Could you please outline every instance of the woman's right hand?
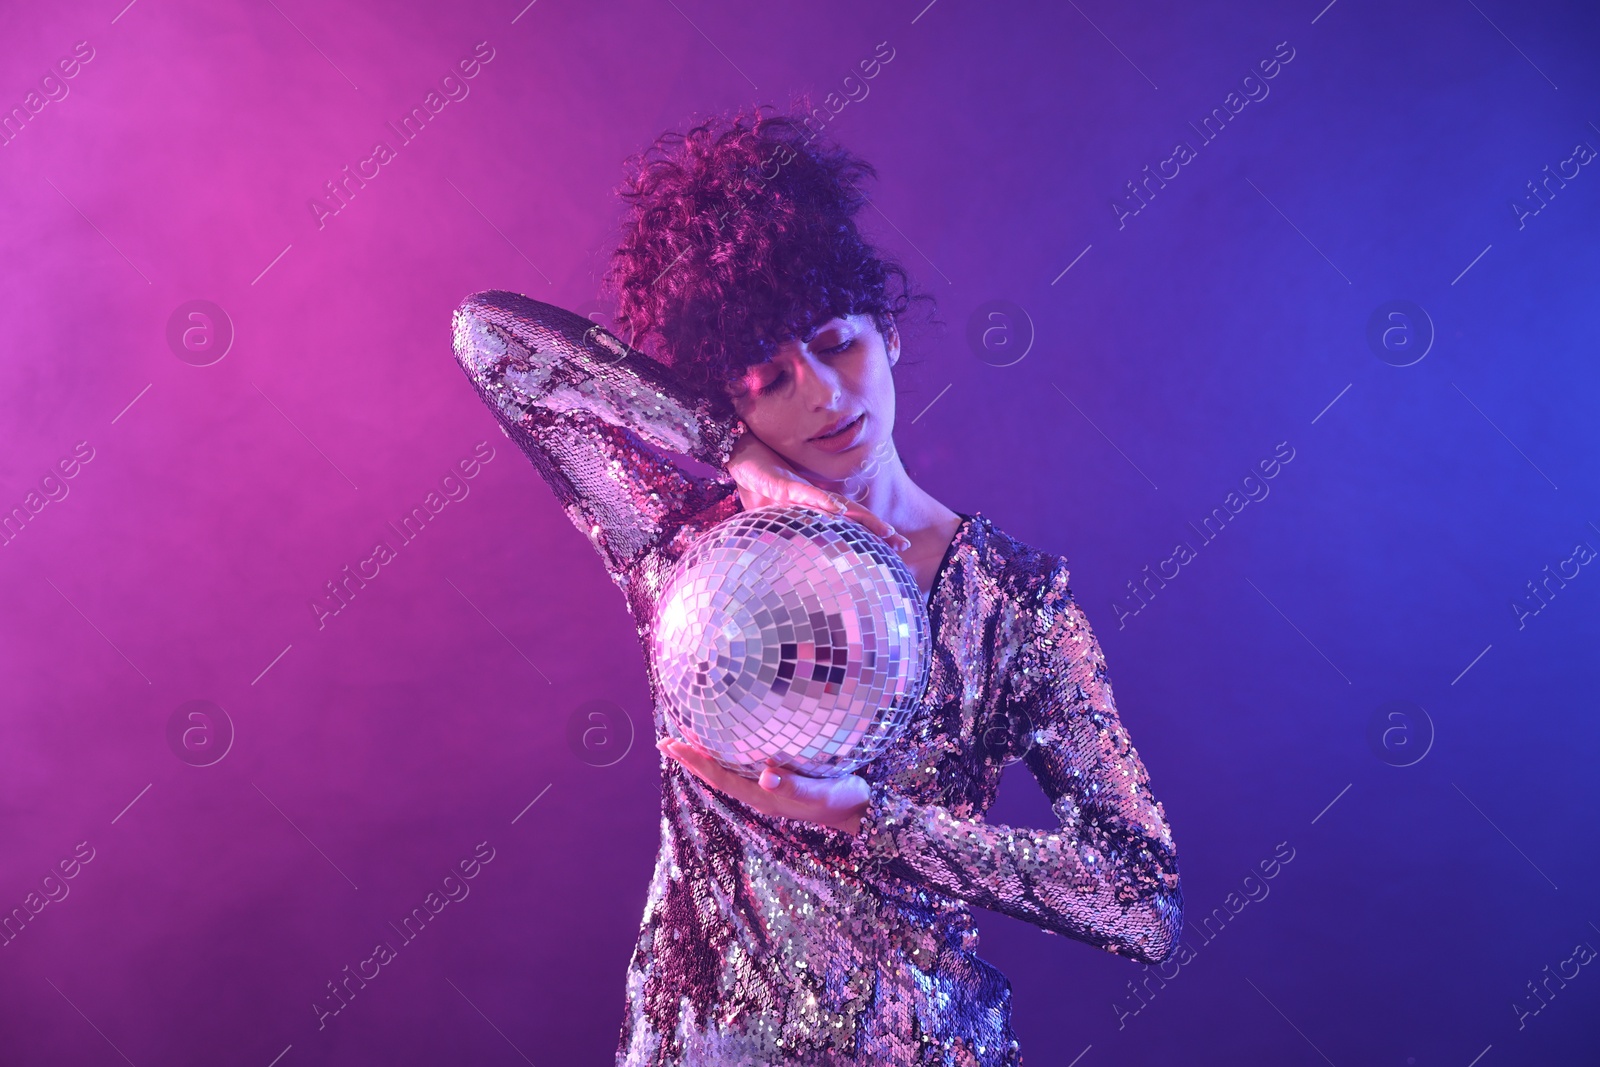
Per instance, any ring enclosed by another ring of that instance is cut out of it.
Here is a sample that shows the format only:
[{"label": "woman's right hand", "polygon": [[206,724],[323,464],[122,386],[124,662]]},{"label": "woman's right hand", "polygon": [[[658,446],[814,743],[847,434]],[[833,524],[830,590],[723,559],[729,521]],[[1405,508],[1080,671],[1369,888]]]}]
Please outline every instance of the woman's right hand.
[{"label": "woman's right hand", "polygon": [[888,524],[859,503],[842,494],[830,492],[814,485],[796,473],[784,458],[747,429],[737,440],[728,460],[727,471],[736,484],[744,509],[749,510],[770,504],[792,503],[807,506],[852,519],[884,539],[901,553],[910,547],[910,541]]}]

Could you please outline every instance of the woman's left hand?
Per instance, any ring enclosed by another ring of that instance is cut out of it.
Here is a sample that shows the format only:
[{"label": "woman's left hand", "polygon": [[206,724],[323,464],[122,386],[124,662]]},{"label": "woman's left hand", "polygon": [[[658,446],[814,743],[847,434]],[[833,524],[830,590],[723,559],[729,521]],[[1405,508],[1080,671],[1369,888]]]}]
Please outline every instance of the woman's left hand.
[{"label": "woman's left hand", "polygon": [[735,482],[743,509],[748,511],[765,505],[790,503],[803,505],[852,519],[887,541],[895,549],[903,553],[911,547],[911,541],[859,502],[843,493],[830,492],[813,484],[795,471],[787,459],[770,447],[751,431],[740,435],[729,458],[726,471]]},{"label": "woman's left hand", "polygon": [[656,746],[662,753],[676,760],[708,785],[762,813],[800,820],[854,834],[858,833],[871,790],[865,779],[853,774],[835,778],[808,777],[778,766],[770,759],[758,780],[753,780],[725,769],[702,750],[688,742],[663,737]]}]

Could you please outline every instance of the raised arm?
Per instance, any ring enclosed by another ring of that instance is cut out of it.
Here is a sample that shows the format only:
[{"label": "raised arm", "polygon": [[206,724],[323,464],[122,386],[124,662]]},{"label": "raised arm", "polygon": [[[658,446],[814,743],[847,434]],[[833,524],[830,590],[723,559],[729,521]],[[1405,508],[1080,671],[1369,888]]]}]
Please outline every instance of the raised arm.
[{"label": "raised arm", "polygon": [[555,493],[572,522],[590,539],[618,584],[640,557],[730,488],[730,480],[700,477],[644,446],[687,455],[721,470],[743,426],[713,419],[706,404],[687,397],[667,368],[629,347],[607,331],[575,313],[508,291],[485,291],[467,298],[453,314],[454,356],[507,434],[523,451]]},{"label": "raised arm", "polygon": [[1039,593],[1028,633],[1014,661],[1008,706],[1033,726],[1034,742],[1025,761],[1051,802],[1061,827],[1050,831],[1012,827],[954,815],[945,807],[914,802],[881,785],[875,785],[853,849],[869,864],[895,877],[1148,963],[1158,962],[1175,952],[1182,927],[1182,901],[1175,848],[1163,807],[1150,792],[1147,772],[1119,720],[1100,647],[1070,591],[1065,562],[1057,562]]}]

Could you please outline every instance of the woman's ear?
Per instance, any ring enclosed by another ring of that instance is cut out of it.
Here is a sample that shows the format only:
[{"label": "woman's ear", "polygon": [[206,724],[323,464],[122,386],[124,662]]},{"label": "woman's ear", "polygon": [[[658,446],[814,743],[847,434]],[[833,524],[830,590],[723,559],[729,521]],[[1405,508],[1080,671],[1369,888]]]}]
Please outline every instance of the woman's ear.
[{"label": "woman's ear", "polygon": [[900,354],[900,337],[895,320],[891,316],[888,320],[885,340],[890,367],[895,366]]}]

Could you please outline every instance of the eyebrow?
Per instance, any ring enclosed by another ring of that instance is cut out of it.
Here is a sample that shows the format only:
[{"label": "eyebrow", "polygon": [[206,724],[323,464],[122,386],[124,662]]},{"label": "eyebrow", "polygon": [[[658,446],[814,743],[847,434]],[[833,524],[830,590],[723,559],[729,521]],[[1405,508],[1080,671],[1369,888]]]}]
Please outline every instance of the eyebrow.
[{"label": "eyebrow", "polygon": [[846,331],[851,328],[849,321],[841,317],[830,320],[812,331],[810,335],[804,339],[804,343],[809,345],[811,341],[831,330]]},{"label": "eyebrow", "polygon": [[735,380],[745,383],[753,374],[758,381],[763,377],[763,368],[773,367],[776,360],[768,359],[748,364]]}]

